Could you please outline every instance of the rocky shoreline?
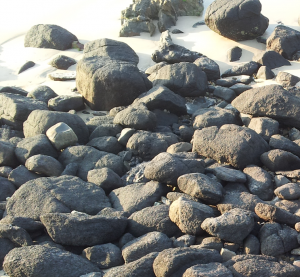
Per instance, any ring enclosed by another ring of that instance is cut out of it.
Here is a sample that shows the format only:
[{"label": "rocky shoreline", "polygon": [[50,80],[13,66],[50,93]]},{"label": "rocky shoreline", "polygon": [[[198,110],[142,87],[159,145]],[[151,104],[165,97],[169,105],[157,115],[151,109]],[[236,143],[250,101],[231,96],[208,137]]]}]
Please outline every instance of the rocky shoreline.
[{"label": "rocky shoreline", "polygon": [[[0,141],[0,263],[8,276],[49,277],[104,277],[122,276],[177,277],[212,276],[216,277],[259,276],[300,277],[300,100],[299,77],[282,71],[275,75],[273,70],[300,60],[300,32],[280,24],[265,41],[261,38],[268,26],[269,19],[262,15],[260,1],[236,0],[224,5],[224,0],[216,0],[205,10],[205,23],[213,32],[236,41],[256,38],[266,45],[266,49],[249,61],[221,72],[218,62],[173,42],[176,33],[168,30],[179,16],[203,10],[202,1],[186,0],[184,4],[177,0],[164,1],[140,0],[123,12],[122,34],[136,35],[158,17],[158,29],[162,32],[159,45],[151,57],[156,64],[143,71],[138,70],[139,56],[128,44],[116,40],[104,38],[81,44],[74,34],[57,25],[41,24],[33,26],[25,36],[24,47],[55,49],[63,51],[70,48],[83,50],[83,58],[79,61],[62,54],[51,60],[50,65],[65,72],[50,74],[53,81],[77,80],[74,95],[59,95],[50,87],[43,85],[29,92],[19,87],[8,86],[0,88],[0,112],[1,116]],[[244,53],[240,46],[228,50],[228,61],[239,61]],[[21,75],[36,64],[29,60],[18,70]],[[255,82],[274,79],[276,84],[257,87]],[[84,120],[79,114],[93,114],[89,120]],[[76,72],[69,74],[68,67],[76,65]]]}]

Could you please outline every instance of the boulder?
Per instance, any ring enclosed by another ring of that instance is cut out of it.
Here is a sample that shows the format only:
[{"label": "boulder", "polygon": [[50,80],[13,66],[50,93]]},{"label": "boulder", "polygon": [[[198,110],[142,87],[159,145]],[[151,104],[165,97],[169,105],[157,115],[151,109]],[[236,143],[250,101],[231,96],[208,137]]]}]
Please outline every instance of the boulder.
[{"label": "boulder", "polygon": [[259,79],[267,80],[269,79],[273,79],[275,76],[274,72],[269,68],[266,66],[261,66],[257,72],[256,77]]},{"label": "boulder", "polygon": [[6,198],[11,197],[13,195],[16,190],[16,189],[13,183],[6,178],[2,177],[0,177],[0,201],[6,201]]},{"label": "boulder", "polygon": [[61,95],[54,98],[52,98],[48,101],[48,105],[49,109],[56,111],[67,112],[71,110],[79,111],[85,109],[83,98],[82,96],[78,95]]},{"label": "boulder", "polygon": [[266,116],[274,119],[279,121],[279,122],[292,127],[300,128],[300,99],[287,91],[283,87],[279,85],[269,85],[251,89],[244,92],[236,98],[235,98],[231,104],[241,113],[250,114],[254,116]]},{"label": "boulder", "polygon": [[281,199],[292,200],[296,200],[300,198],[300,187],[298,183],[287,183],[275,189],[274,192],[277,197]]},{"label": "boulder", "polygon": [[78,143],[84,144],[88,142],[89,132],[87,127],[85,123],[78,115],[69,113],[49,111],[42,111],[36,110],[32,112],[28,118],[24,123],[24,134],[26,138],[33,137],[40,134],[46,134],[46,132],[49,128],[58,123],[62,122],[66,124],[74,131],[78,138]]},{"label": "boulder", "polygon": [[44,48],[48,48],[60,50],[64,50],[72,48],[72,44],[74,41],[78,41],[77,37],[65,29],[59,26],[50,24],[40,24],[32,26],[25,36],[24,45],[26,47]]},{"label": "boulder", "polygon": [[207,9],[205,15],[205,22],[208,27],[217,33],[223,36],[236,41],[246,40],[253,39],[259,36],[263,35],[269,24],[269,20],[261,14],[261,4],[259,0],[252,1],[250,0],[236,0],[228,2],[225,0],[218,0],[210,4]]},{"label": "boulder", "polygon": [[239,170],[232,169],[225,166],[220,166],[212,167],[215,165],[212,165],[211,169],[210,167],[206,168],[206,172],[211,172],[220,180],[228,182],[239,183],[245,183],[247,179],[245,174]]},{"label": "boulder", "polygon": [[300,78],[299,77],[294,75],[287,72],[279,71],[276,77],[276,82],[284,87],[292,87],[296,85],[300,80]]},{"label": "boulder", "polygon": [[195,64],[202,69],[201,70],[205,72],[207,76],[207,80],[209,81],[216,80],[220,78],[220,69],[218,64],[214,61],[205,56],[202,56],[194,61],[194,65]]},{"label": "boulder", "polygon": [[33,61],[28,61],[26,62],[22,65],[18,71],[18,75],[19,74],[36,65],[35,64]]},{"label": "boulder", "polygon": [[92,246],[112,242],[120,238],[123,234],[127,225],[127,218],[123,217],[108,217],[99,215],[93,216],[76,212],[71,214],[61,213],[45,213],[40,217],[42,222],[46,228],[48,233],[54,242],[65,245],[80,246]]},{"label": "boulder", "polygon": [[222,78],[225,77],[235,76],[244,75],[252,76],[253,74],[257,72],[260,66],[260,64],[256,62],[252,61],[249,62],[235,66],[234,66],[230,69],[226,70],[221,76]]},{"label": "boulder", "polygon": [[49,65],[50,65],[58,69],[66,70],[71,66],[77,63],[78,62],[74,59],[70,57],[63,55],[59,55],[55,57],[55,58],[50,61]]},{"label": "boulder", "polygon": [[149,90],[152,86],[151,82],[147,79],[146,75],[139,70],[136,65],[131,62],[113,59],[106,57],[90,56],[92,57],[85,57],[77,63],[77,68],[76,85],[79,93],[83,96],[87,104],[94,110],[109,110],[114,107],[130,105],[136,97]]},{"label": "boulder", "polygon": [[27,94],[27,98],[28,97],[41,101],[45,102],[47,104],[50,99],[58,96],[50,87],[46,86],[40,86],[35,89]]},{"label": "boulder", "polygon": [[249,128],[255,131],[260,135],[267,141],[269,141],[272,136],[278,133],[279,133],[279,125],[278,121],[275,120],[268,117],[253,117],[255,118],[251,118],[248,128]]},{"label": "boulder", "polygon": [[292,60],[295,53],[300,50],[300,32],[296,30],[286,26],[282,25],[277,25],[271,35],[268,38],[266,44],[267,50],[271,50],[276,52],[282,55],[285,59]]},{"label": "boulder", "polygon": [[117,154],[123,150],[123,146],[119,143],[117,138],[115,137],[107,136],[103,136],[105,137],[101,137],[95,138],[89,141],[90,142],[85,145],[87,146],[91,146],[101,151],[105,151],[109,153]]},{"label": "boulder", "polygon": [[19,166],[12,170],[9,175],[8,177],[9,181],[10,181],[18,188],[25,183],[31,180],[36,179],[40,177],[39,175],[29,171],[25,166],[21,165],[19,165]]},{"label": "boulder", "polygon": [[283,136],[278,134],[275,134],[270,138],[269,143],[270,147],[272,148],[284,150],[290,152],[299,157],[300,157],[300,146],[294,142],[287,138]]},{"label": "boulder", "polygon": [[270,69],[278,68],[279,67],[284,66],[291,65],[291,63],[278,53],[274,51],[268,50],[270,51],[264,51],[260,52],[254,56],[252,60],[256,62],[262,66],[266,66]]},{"label": "boulder", "polygon": [[0,165],[3,166],[9,166],[14,167],[18,165],[18,160],[15,154],[15,146],[11,143],[8,141],[0,140]]},{"label": "boulder", "polygon": [[201,264],[193,266],[189,268],[184,272],[183,277],[197,277],[203,275],[201,276],[210,277],[231,277],[233,276],[231,271],[224,266],[223,264],[219,263],[210,263],[206,264]]},{"label": "boulder", "polygon": [[229,88],[224,87],[216,86],[213,92],[213,96],[220,98],[224,100],[229,103],[235,98],[236,98],[236,94],[235,91]]},{"label": "boulder", "polygon": [[156,27],[151,19],[143,16],[138,16],[138,17],[127,19],[122,19],[123,23],[120,30],[119,35],[120,37],[124,37],[139,36],[141,32],[149,32],[151,37],[155,33]]},{"label": "boulder", "polygon": [[[89,139],[90,140],[91,140],[98,137],[112,136],[116,136],[117,134],[121,133],[122,129],[122,128],[120,125],[114,124],[113,123],[109,124],[103,123],[97,126],[92,126],[93,122],[92,124],[86,126],[91,129],[90,132],[91,133]],[[113,122],[113,117],[112,120]]]},{"label": "boulder", "polygon": [[176,25],[177,17],[176,11],[171,1],[165,1],[160,3],[160,9],[158,13],[158,21],[157,25],[159,30],[161,33],[167,30],[171,27]]},{"label": "boulder", "polygon": [[236,46],[231,48],[227,51],[227,60],[230,62],[232,62],[240,60],[240,59],[242,55],[242,49],[240,47]]},{"label": "boulder", "polygon": [[269,150],[269,146],[257,133],[250,129],[245,127],[241,127],[233,124],[226,124],[218,129],[216,126],[205,128],[201,130],[196,130],[194,134],[193,148],[193,152],[196,152],[200,155],[214,159],[218,161],[228,163],[235,167],[237,167],[241,169],[251,164],[260,164],[260,155]]}]

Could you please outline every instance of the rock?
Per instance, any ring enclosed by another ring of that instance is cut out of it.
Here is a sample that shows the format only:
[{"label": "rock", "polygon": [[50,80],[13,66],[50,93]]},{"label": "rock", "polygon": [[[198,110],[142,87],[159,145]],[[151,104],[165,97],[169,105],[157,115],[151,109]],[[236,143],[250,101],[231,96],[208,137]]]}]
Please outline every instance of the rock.
[{"label": "rock", "polygon": [[239,112],[261,117],[266,116],[274,119],[279,121],[279,122],[292,127],[300,128],[300,120],[297,119],[300,118],[300,111],[299,107],[300,103],[300,99],[287,91],[278,85],[270,85],[261,87],[248,90],[243,93],[233,100],[232,104]]},{"label": "rock", "polygon": [[201,26],[206,24],[205,23],[204,21],[201,21],[197,22],[191,26],[194,28],[197,28],[197,26]]},{"label": "rock", "polygon": [[158,256],[158,252],[153,252],[133,262],[125,264],[125,265],[113,268],[112,268],[107,272],[105,273],[105,277],[119,277],[117,276],[130,277],[149,276],[154,277],[153,267],[152,267],[154,259]]},{"label": "rock", "polygon": [[177,115],[182,115],[186,114],[186,112],[185,99],[179,95],[171,91],[171,90],[164,86],[155,86],[147,92],[140,95],[134,102],[134,104],[137,103],[144,103],[149,110],[161,109],[162,110],[166,109],[166,110]]},{"label": "rock", "polygon": [[48,129],[54,125],[62,122],[66,124],[74,131],[78,138],[79,143],[84,144],[88,142],[88,138],[89,134],[87,126],[84,122],[78,115],[69,113],[48,111],[42,111],[36,110],[31,113],[27,120],[24,124],[24,134],[26,138],[33,137],[40,134],[45,134]]},{"label": "rock", "polygon": [[40,276],[41,272],[44,277],[63,277],[70,276],[79,277],[84,274],[91,272],[99,272],[98,267],[82,257],[55,247],[49,247],[38,245],[29,246],[13,249],[5,258],[3,265],[4,270],[11,276],[18,276],[22,275],[36,277]]},{"label": "rock", "polygon": [[23,130],[23,123],[28,117],[31,112],[35,110],[48,110],[47,105],[43,102],[26,97],[16,94],[8,93],[4,92],[0,94],[0,110],[1,120],[2,124],[5,124],[10,126],[17,130]]},{"label": "rock", "polygon": [[257,78],[260,79],[266,80],[271,79],[273,79],[275,76],[274,72],[269,68],[266,66],[261,66],[258,71],[256,75]]},{"label": "rock", "polygon": [[233,91],[237,94],[235,95],[239,95],[245,91],[251,89],[252,87],[253,86],[242,84],[244,83],[238,83],[234,85],[233,85],[230,87],[229,88],[233,90],[235,90]]},{"label": "rock", "polygon": [[119,112],[114,118],[114,124],[118,124],[123,125],[123,126],[140,130],[152,130],[155,128],[157,121],[156,116],[152,112],[148,111],[145,105],[141,103],[136,106],[130,106],[127,108]]},{"label": "rock", "polygon": [[14,145],[7,141],[0,140],[0,165],[3,166],[10,166],[14,167],[18,165],[18,161],[16,156],[15,153],[15,147]]},{"label": "rock", "polygon": [[129,233],[125,233],[119,240],[119,243],[118,244],[121,249],[125,244],[126,244],[132,240],[136,238],[131,234]]},{"label": "rock", "polygon": [[277,25],[272,33],[268,38],[266,43],[267,45],[267,50],[270,50],[275,51],[282,55],[285,59],[292,60],[293,56],[296,52],[300,50],[299,44],[300,40],[300,32],[296,30],[286,26],[282,25]]},{"label": "rock", "polygon": [[290,213],[284,210],[277,207],[262,203],[258,203],[255,207],[255,213],[261,218],[267,221],[275,222],[283,224],[285,224],[293,226],[298,222],[300,221],[300,217]]},{"label": "rock", "polygon": [[257,237],[251,234],[244,240],[244,254],[248,254],[259,255],[260,253],[260,243]]},{"label": "rock", "polygon": [[[232,68],[225,71],[221,76],[222,78],[225,77],[243,75],[247,75],[251,76],[258,71],[258,70],[260,66],[257,62],[251,61],[250,62],[232,67]],[[241,0],[236,0],[239,1]]]},{"label": "rock", "polygon": [[153,86],[161,85],[165,86],[174,92],[184,97],[191,97],[204,96],[207,89],[207,78],[205,73],[196,65],[192,63],[184,62],[172,64],[163,67],[149,76],[149,80],[153,82]]},{"label": "rock", "polygon": [[66,124],[62,122],[56,124],[51,127],[46,131],[46,135],[55,148],[59,151],[66,148],[70,146],[74,146],[77,143],[78,139],[74,131]]},{"label": "rock", "polygon": [[179,34],[184,33],[184,32],[178,29],[174,29],[170,32],[173,34]]},{"label": "rock", "polygon": [[36,65],[35,64],[33,61],[26,61],[28,62],[24,62],[26,63],[22,65],[18,71],[17,74],[19,74]]},{"label": "rock", "polygon": [[96,57],[94,56],[100,57],[109,58],[113,60],[119,60],[127,62],[130,62],[136,65],[137,65],[139,61],[139,57],[138,56],[132,48],[127,44],[123,42],[106,38],[102,38],[102,39],[95,40],[87,42],[84,47],[84,57]]},{"label": "rock", "polygon": [[157,205],[159,206],[147,207],[139,211],[134,212],[129,218],[128,225],[128,231],[132,234],[137,237],[144,235],[150,232],[156,231],[161,232],[165,234],[169,237],[174,236],[179,230],[177,226],[172,222],[169,216],[169,205]]},{"label": "rock", "polygon": [[295,183],[289,183],[279,187],[274,191],[275,195],[279,197],[281,199],[292,200],[296,200],[300,198],[300,188],[299,184]]},{"label": "rock", "polygon": [[58,96],[50,87],[46,86],[40,86],[38,87],[29,93],[28,92],[27,97],[30,97],[37,100],[45,102],[47,104],[50,99]]},{"label": "rock", "polygon": [[101,137],[95,138],[89,141],[90,142],[85,145],[87,146],[91,146],[101,151],[107,151],[105,152],[116,154],[122,151],[123,150],[123,146],[119,143],[117,138],[108,136],[104,136],[106,137]]},{"label": "rock", "polygon": [[65,29],[61,27],[56,25],[46,24],[40,24],[32,26],[25,36],[24,45],[26,47],[44,48],[48,48],[60,50],[64,50],[72,48],[72,44],[74,41],[78,41],[77,37]]},{"label": "rock", "polygon": [[268,172],[257,166],[251,166],[251,165],[246,167],[243,171],[246,174],[247,178],[247,185],[249,190],[252,194],[257,195],[260,199],[265,200],[267,201],[272,199],[273,195],[273,191],[274,185],[272,179],[272,177]]},{"label": "rock", "polygon": [[154,51],[154,52],[151,57],[154,62],[158,63],[163,61],[168,63],[171,64],[183,62],[188,62],[192,63],[193,62],[198,58],[202,56],[202,54],[194,51],[190,51],[190,50],[184,47],[177,44],[174,44],[170,35],[170,32],[167,30],[162,33],[160,38],[159,49]]},{"label": "rock", "polygon": [[127,143],[126,148],[132,151],[134,155],[138,155],[144,160],[150,160],[160,153],[166,151],[169,146],[173,144],[178,142],[178,138],[175,134],[171,133],[154,133],[146,131],[137,131],[130,137]]},{"label": "rock", "polygon": [[214,212],[212,208],[206,205],[196,202],[188,200],[183,198],[179,198],[172,203],[170,207],[169,214],[170,218],[179,228],[183,233],[196,236],[204,233],[203,229],[200,227],[203,221],[207,218],[214,216]]},{"label": "rock", "polygon": [[87,178],[88,182],[94,183],[95,184],[103,189],[106,193],[110,193],[113,190],[118,188],[123,187],[123,182],[121,178],[112,170],[104,167],[105,168],[98,169],[94,169],[88,172]]},{"label": "rock", "polygon": [[262,51],[260,52],[254,56],[252,60],[256,62],[262,66],[266,66],[270,69],[272,69],[277,68],[282,66],[291,65],[291,63],[278,53],[274,51]]},{"label": "rock", "polygon": [[276,223],[265,223],[261,228],[259,232],[259,236],[261,245],[261,252],[263,255],[274,256],[278,256],[290,251],[295,248],[299,247],[297,240],[297,235],[298,235],[297,231],[287,226]]},{"label": "rock", "polygon": [[109,198],[112,204],[112,207],[119,211],[125,211],[131,214],[136,211],[138,211],[146,207],[153,206],[154,202],[160,201],[161,196],[165,195],[166,189],[163,185],[155,181],[151,181],[145,184],[139,183],[130,185],[120,188],[114,190],[109,194]]},{"label": "rock", "polygon": [[64,168],[60,162],[59,162],[54,158],[50,156],[44,155],[39,155],[34,155],[27,159],[25,165],[28,170],[51,177],[54,176],[60,176],[64,169]]},{"label": "rock", "polygon": [[[1,226],[3,225],[1,224],[6,224],[10,226],[15,226],[20,227],[21,230],[20,231],[22,237],[25,237],[24,241],[27,241],[27,245],[29,245],[28,242],[30,242],[32,243],[31,239],[22,229],[26,230],[28,232],[32,232],[43,229],[44,227],[42,223],[38,221],[34,221],[33,219],[24,217],[15,217],[6,215],[0,222]],[[18,243],[16,244],[22,245],[25,243]],[[28,239],[26,238],[27,236],[28,238]]]},{"label": "rock", "polygon": [[25,183],[31,180],[33,180],[39,178],[40,176],[34,173],[29,171],[25,166],[21,165],[19,165],[19,166],[12,170],[9,175],[8,177],[9,181],[10,181],[18,188]]},{"label": "rock", "polygon": [[51,80],[56,81],[67,81],[76,80],[76,72],[71,72],[72,71],[68,72],[57,72],[49,73],[48,76]]},{"label": "rock", "polygon": [[97,245],[90,247],[84,249],[82,253],[83,257],[89,260],[96,265],[101,269],[105,269],[113,267],[122,265],[123,263],[122,253],[119,247],[111,243],[106,243],[108,244]]},{"label": "rock", "polygon": [[173,145],[169,146],[166,152],[172,154],[183,152],[188,152],[192,150],[192,144],[191,144],[187,142],[178,142],[180,143],[171,144]]},{"label": "rock", "polygon": [[9,175],[12,171],[14,169],[8,166],[1,166],[0,169],[0,176],[3,177],[8,178]]},{"label": "rock", "polygon": [[[172,113],[166,112],[162,110],[156,109],[157,110],[153,110],[153,112],[156,116],[157,120],[157,125],[155,129],[156,132],[171,132],[173,131],[175,133],[171,128],[175,123],[176,127],[179,121],[179,117],[176,115]],[[165,127],[170,127],[168,128],[164,128]],[[163,129],[159,129],[159,128],[163,128]]]},{"label": "rock", "polygon": [[164,62],[159,62],[155,64],[152,66],[151,66],[145,70],[145,72],[148,76],[155,72],[164,66],[168,64],[169,63],[162,61]]},{"label": "rock", "polygon": [[[24,138],[23,132],[22,131],[18,131],[13,129],[7,125],[3,125],[3,128],[0,128],[0,139],[2,140],[9,141],[13,144],[15,144],[14,142],[21,138]],[[12,141],[13,140],[15,141]]]},{"label": "rock", "polygon": [[1,93],[5,92],[9,93],[16,94],[23,96],[27,96],[28,92],[25,90],[19,87],[13,86],[3,86],[5,87],[0,87],[0,91]]},{"label": "rock", "polygon": [[149,32],[152,37],[155,32],[156,27],[150,18],[139,16],[138,17],[127,19],[121,19],[123,20],[123,24],[121,27],[119,34],[120,37],[125,37],[140,36],[141,31],[142,32]]},{"label": "rock", "polygon": [[[122,129],[123,128],[119,125],[115,124],[101,124],[98,126],[93,126],[93,128],[90,132],[91,134],[89,140],[91,140],[97,137],[114,136],[115,136],[120,133],[121,133]],[[87,126],[90,127],[91,127],[91,125]]]},{"label": "rock", "polygon": [[292,74],[285,72],[281,71],[277,73],[276,82],[283,86],[284,87],[291,87],[296,85],[300,80],[300,78],[299,77]]},{"label": "rock", "polygon": [[171,1],[165,1],[160,4],[160,9],[158,13],[158,21],[157,25],[159,30],[161,33],[167,30],[171,27],[176,25],[177,17],[176,11]]},{"label": "rock", "polygon": [[16,247],[16,246],[13,242],[8,239],[4,238],[0,238],[0,262],[2,266],[5,257],[10,251]]},{"label": "rock", "polygon": [[123,235],[127,224],[127,218],[123,217],[109,217],[98,215],[92,216],[82,213],[64,214],[66,213],[44,213],[41,217],[41,221],[46,228],[48,233],[54,242],[65,245],[82,246],[91,246],[108,243],[118,239]]},{"label": "rock", "polygon": [[57,151],[52,145],[46,136],[47,135],[40,134],[42,135],[38,135],[31,137],[26,138],[20,141],[17,145],[15,149],[15,154],[18,159],[21,163],[25,164],[26,160],[32,156],[40,154],[50,156],[56,158],[58,157],[58,153]]},{"label": "rock", "polygon": [[299,130],[295,128],[291,128],[291,130],[289,132],[289,136],[290,140],[294,141],[300,139],[300,132]]},{"label": "rock", "polygon": [[299,157],[300,157],[300,146],[298,145],[294,142],[283,136],[276,134],[278,135],[273,135],[270,139],[269,144],[272,148],[284,150],[290,152]]},{"label": "rock", "polygon": [[1,222],[0,227],[0,238],[4,239],[8,239],[15,244],[15,246],[21,247],[24,246],[28,246],[32,245],[32,240],[29,234],[22,228],[15,226],[14,226]]},{"label": "rock", "polygon": [[159,253],[157,257],[154,261],[153,266],[154,272],[156,277],[178,277],[182,276],[185,271],[189,268],[195,265],[202,264],[206,264],[214,262],[222,262],[222,258],[219,253],[215,250],[205,249],[197,249],[182,247],[177,248],[173,248],[167,249]]},{"label": "rock", "polygon": [[103,277],[104,275],[104,273],[102,272],[91,272],[93,273],[84,274],[86,275],[82,275],[79,277]]},{"label": "rock", "polygon": [[216,80],[220,78],[220,69],[218,64],[214,61],[205,56],[202,56],[194,61],[194,65],[195,64],[202,69],[201,70],[205,72],[207,76],[207,81]]},{"label": "rock", "polygon": [[38,221],[41,215],[41,214],[54,212],[69,213],[73,210],[90,214],[95,215],[102,209],[106,207],[111,207],[110,203],[103,190],[94,184],[82,181],[80,178],[71,176],[62,176],[58,177],[40,178],[32,180],[21,186],[7,202],[7,214],[16,217],[28,217]]},{"label": "rock", "polygon": [[[134,63],[102,57],[95,56],[93,57],[85,57],[77,63],[77,70],[76,85],[79,93],[85,98],[85,101],[92,110],[109,110],[114,107],[130,105],[134,99],[142,93],[148,91],[152,86],[151,82],[147,79],[145,74],[139,71],[139,70]],[[126,88],[126,97],[124,97],[124,85]]]},{"label": "rock", "polygon": [[82,96],[61,95],[59,96],[58,96],[49,100],[48,103],[48,107],[52,110],[56,111],[67,112],[71,110],[79,111],[84,109],[85,108]]},{"label": "rock", "polygon": [[248,126],[251,129],[255,131],[260,135],[267,141],[269,141],[272,136],[279,133],[279,125],[278,121],[275,120],[267,117],[254,117],[256,118],[252,118]]},{"label": "rock", "polygon": [[252,76],[246,75],[240,75],[238,76],[222,77],[222,79],[219,79],[215,81],[215,85],[221,86],[224,87],[230,87],[236,84],[241,83],[245,84],[247,85],[253,81],[253,80]]},{"label": "rock", "polygon": [[229,88],[224,87],[216,86],[213,92],[213,95],[224,100],[229,103],[236,98],[236,94],[235,94],[234,90],[233,90]]},{"label": "rock", "polygon": [[293,154],[289,152],[282,150],[278,149],[274,149],[264,153],[261,155],[261,159],[262,163],[272,171],[288,171],[300,168],[300,158]]},{"label": "rock", "polygon": [[209,177],[204,174],[200,173],[189,173],[191,174],[186,174],[179,177],[177,181],[178,186],[180,190],[194,197],[198,198],[208,204],[216,204],[222,199],[223,193],[223,188],[221,184]]},{"label": "rock", "polygon": [[218,0],[210,4],[207,9],[205,15],[205,22],[207,26],[215,32],[223,36],[235,41],[239,41],[244,40],[253,39],[259,36],[263,35],[269,24],[269,20],[261,14],[261,4],[259,0],[251,1],[247,0],[247,1],[238,0],[232,1],[224,5],[224,0]]},{"label": "rock", "polygon": [[206,168],[206,171],[210,172],[210,171],[219,179],[228,182],[241,183],[245,183],[247,179],[245,174],[242,172],[241,171],[230,168],[229,168],[222,166],[218,166],[214,168]]},{"label": "rock", "polygon": [[233,257],[237,255],[236,254],[235,252],[225,248],[222,248],[220,253],[223,259],[223,262],[225,262],[229,260]]},{"label": "rock", "polygon": [[55,57],[55,58],[50,61],[49,65],[50,65],[58,69],[66,70],[71,66],[77,63],[78,62],[74,59],[70,57],[63,55],[59,55]]},{"label": "rock", "polygon": [[237,255],[227,262],[226,261],[225,266],[235,275],[254,277],[259,276],[264,276],[269,277],[274,276],[283,277],[287,276],[291,277],[295,277],[299,275],[299,269],[296,267],[288,263],[283,261],[277,262],[277,258],[261,255]]},{"label": "rock", "polygon": [[227,51],[227,60],[230,62],[232,62],[240,60],[240,59],[242,55],[242,49],[240,47],[236,46],[231,48]]},{"label": "rock", "polygon": [[184,272],[183,277],[195,277],[199,276],[214,277],[232,277],[232,274],[230,270],[220,263],[209,263],[207,264],[200,264],[193,266],[189,268]]},{"label": "rock", "polygon": [[196,237],[192,235],[184,235],[177,238],[177,239],[173,241],[173,246],[176,247],[188,247],[194,244],[196,239]]},{"label": "rock", "polygon": [[127,263],[135,261],[152,252],[160,252],[164,250],[165,249],[172,248],[173,243],[171,239],[168,238],[165,234],[158,232],[154,231],[156,232],[151,232],[133,240],[129,242],[122,247],[122,255],[125,261],[125,263]]},{"label": "rock", "polygon": [[[193,152],[196,152],[200,155],[214,159],[223,163],[224,162],[228,163],[235,167],[241,168],[241,169],[251,164],[260,164],[260,155],[269,150],[269,146],[267,144],[257,133],[250,129],[232,124],[226,124],[218,128],[214,126],[195,131],[193,143]],[[252,145],[257,146],[253,149]]]},{"label": "rock", "polygon": [[8,197],[11,197],[14,193],[16,189],[13,183],[8,180],[7,178],[1,177],[0,178],[0,201],[6,201],[7,196]]}]

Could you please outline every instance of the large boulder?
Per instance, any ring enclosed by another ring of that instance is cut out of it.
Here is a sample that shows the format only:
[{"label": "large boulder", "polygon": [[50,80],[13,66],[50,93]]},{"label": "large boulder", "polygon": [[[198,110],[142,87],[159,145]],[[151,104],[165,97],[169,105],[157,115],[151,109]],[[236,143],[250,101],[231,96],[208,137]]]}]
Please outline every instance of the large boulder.
[{"label": "large boulder", "polygon": [[292,127],[300,128],[300,98],[285,90],[282,86],[278,85],[269,85],[251,89],[244,92],[236,98],[235,98],[231,104],[238,110],[242,113],[249,114],[256,116],[266,116],[278,120],[279,122]]},{"label": "large boulder", "polygon": [[103,190],[95,184],[82,181],[80,178],[71,176],[63,176],[59,177],[41,178],[32,180],[21,186],[7,202],[7,214],[16,217],[28,217],[38,221],[41,214],[55,212],[68,213],[74,210],[91,214],[96,214],[105,207],[111,207],[110,203]]},{"label": "large boulder", "polygon": [[259,0],[235,0],[231,1],[223,0],[216,0],[207,8],[205,16],[205,22],[208,27],[217,33],[223,36],[236,41],[246,40],[253,39],[259,36],[263,35],[269,24],[269,20],[264,16],[260,13],[262,8]]},{"label": "large boulder", "polygon": [[94,110],[109,110],[114,107],[121,106],[125,106],[131,104],[134,100],[137,97],[142,93],[147,91],[152,87],[151,82],[147,79],[146,75],[139,70],[136,65],[131,62],[121,61],[123,60],[117,60],[105,57],[100,58],[96,56],[92,56],[90,57],[85,57],[79,61],[77,66],[76,85],[79,93],[83,95],[87,104]]},{"label": "large boulder", "polygon": [[72,48],[72,44],[74,41],[78,41],[77,37],[65,29],[59,26],[50,24],[39,24],[34,26],[26,33],[25,37],[24,46],[27,47],[44,48],[48,48],[60,50],[64,50]]},{"label": "large boulder", "polygon": [[78,138],[79,143],[84,144],[88,142],[89,134],[88,128],[85,123],[78,115],[62,112],[46,111],[36,110],[31,112],[27,119],[24,123],[24,134],[26,138],[35,136],[41,134],[46,134],[46,132],[49,128],[58,123],[62,122],[66,124],[74,131]]},{"label": "large boulder", "polygon": [[23,130],[23,123],[28,117],[31,112],[35,110],[48,110],[47,104],[41,101],[37,100],[17,94],[2,92],[4,93],[0,93],[0,109],[1,123],[8,125],[12,127],[17,130]]},{"label": "large boulder", "polygon": [[271,50],[276,52],[280,54],[285,58],[289,60],[293,60],[293,56],[296,52],[300,50],[300,32],[296,30],[286,26],[282,25],[278,25],[274,30],[270,36],[268,37],[266,45],[267,49],[267,50]]},{"label": "large boulder", "polygon": [[269,151],[269,146],[263,138],[254,131],[248,128],[239,126],[232,124],[226,124],[219,128],[214,126],[194,131],[193,151],[198,152],[198,154],[207,157],[212,158],[218,161],[228,163],[235,167],[242,169],[248,165],[253,164],[257,165],[261,164],[260,157],[263,153]]}]

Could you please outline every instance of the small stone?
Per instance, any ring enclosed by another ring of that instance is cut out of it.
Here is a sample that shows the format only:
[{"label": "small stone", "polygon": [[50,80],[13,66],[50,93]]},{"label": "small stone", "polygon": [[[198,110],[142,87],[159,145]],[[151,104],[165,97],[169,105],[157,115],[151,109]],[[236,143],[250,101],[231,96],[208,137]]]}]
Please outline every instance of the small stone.
[{"label": "small stone", "polygon": [[36,64],[32,61],[28,61],[23,65],[21,66],[18,72],[18,74],[19,74],[28,69],[34,66]]},{"label": "small stone", "polygon": [[59,73],[56,72],[48,74],[48,76],[51,80],[58,81],[65,81],[76,80],[76,72],[69,72]]},{"label": "small stone", "polygon": [[220,252],[221,255],[223,259],[223,262],[225,262],[229,260],[233,257],[236,256],[236,253],[225,248],[222,248]]}]

